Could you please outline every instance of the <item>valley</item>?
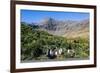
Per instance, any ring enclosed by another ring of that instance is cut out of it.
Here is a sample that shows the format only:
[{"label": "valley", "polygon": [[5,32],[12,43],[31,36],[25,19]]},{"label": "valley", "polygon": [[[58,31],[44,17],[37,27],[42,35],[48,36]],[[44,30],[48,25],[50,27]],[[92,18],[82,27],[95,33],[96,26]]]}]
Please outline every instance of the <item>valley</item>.
[{"label": "valley", "polygon": [[61,21],[51,18],[46,18],[48,19],[44,19],[37,23],[27,24],[29,23],[21,22],[21,61],[29,61],[31,60],[36,61],[40,61],[57,60],[65,60],[69,58],[73,58],[74,60],[74,58],[79,59],[89,58],[89,21],[88,19],[80,21],[73,21],[71,20]]}]

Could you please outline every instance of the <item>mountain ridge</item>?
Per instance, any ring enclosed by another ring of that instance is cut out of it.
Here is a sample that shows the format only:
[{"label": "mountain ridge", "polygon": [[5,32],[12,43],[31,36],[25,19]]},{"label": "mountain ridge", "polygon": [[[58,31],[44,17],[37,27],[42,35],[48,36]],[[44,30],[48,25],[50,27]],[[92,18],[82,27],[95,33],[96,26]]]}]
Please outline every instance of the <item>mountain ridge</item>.
[{"label": "mountain ridge", "polygon": [[46,18],[48,19],[44,19],[40,22],[36,24],[37,23],[31,25],[35,25],[39,26],[39,29],[45,31],[46,31],[51,34],[59,36],[62,36],[68,38],[78,38],[76,37],[88,38],[89,36],[89,19],[87,19],[79,21],[68,20],[64,21],[58,20],[51,18]]}]

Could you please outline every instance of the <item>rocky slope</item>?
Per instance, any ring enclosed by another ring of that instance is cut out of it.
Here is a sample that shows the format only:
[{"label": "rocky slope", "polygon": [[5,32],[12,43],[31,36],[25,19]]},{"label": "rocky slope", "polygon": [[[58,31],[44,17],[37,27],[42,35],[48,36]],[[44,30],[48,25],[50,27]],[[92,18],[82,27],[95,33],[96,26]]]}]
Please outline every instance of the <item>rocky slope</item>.
[{"label": "rocky slope", "polygon": [[80,21],[73,21],[69,20],[63,21],[56,20],[52,18],[45,18],[47,19],[43,19],[40,23],[39,21],[39,28],[42,30],[49,32],[49,33],[54,35],[61,36],[69,38],[78,38],[76,37],[88,38],[89,36],[89,20],[88,19]]}]

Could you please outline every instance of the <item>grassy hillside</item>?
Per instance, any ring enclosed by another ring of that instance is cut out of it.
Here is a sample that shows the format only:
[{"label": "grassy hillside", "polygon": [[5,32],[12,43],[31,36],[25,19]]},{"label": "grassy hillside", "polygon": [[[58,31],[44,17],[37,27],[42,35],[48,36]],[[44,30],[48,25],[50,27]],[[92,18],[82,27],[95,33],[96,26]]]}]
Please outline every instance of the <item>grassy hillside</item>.
[{"label": "grassy hillside", "polygon": [[89,56],[89,41],[88,39],[78,38],[70,39],[72,38],[68,39],[63,37],[53,35],[45,31],[39,29],[39,27],[35,25],[33,26],[29,25],[25,23],[21,23],[21,61],[30,60],[46,60],[49,58],[45,55],[48,55],[46,54],[48,50],[48,49],[52,49],[55,48],[59,49],[62,48],[63,50],[63,54],[57,58],[54,58],[59,60],[62,59],[62,60],[65,59],[73,57],[69,54],[67,52],[68,49],[74,49],[75,51],[75,55],[74,53],[73,58],[88,58]]}]

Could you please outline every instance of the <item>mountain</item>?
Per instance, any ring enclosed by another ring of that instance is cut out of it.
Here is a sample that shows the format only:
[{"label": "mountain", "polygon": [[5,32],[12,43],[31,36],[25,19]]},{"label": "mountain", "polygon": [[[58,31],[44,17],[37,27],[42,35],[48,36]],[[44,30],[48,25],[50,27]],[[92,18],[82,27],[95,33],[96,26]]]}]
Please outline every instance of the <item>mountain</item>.
[{"label": "mountain", "polygon": [[78,38],[76,37],[88,38],[89,36],[89,19],[84,20],[80,21],[74,21],[70,20],[62,21],[56,20],[52,18],[45,18],[47,19],[43,19],[43,20],[37,24],[41,24],[39,26],[40,30],[47,31],[49,33],[54,35],[61,36],[69,38]]},{"label": "mountain", "polygon": [[65,29],[66,33],[65,32],[63,36],[67,37],[71,38],[69,37],[74,38],[78,37],[85,38],[89,38],[89,21],[88,20],[84,20],[82,21],[70,24],[68,24],[69,26],[67,30],[66,31]]},{"label": "mountain", "polygon": [[[59,49],[62,49],[63,54],[61,56],[57,55],[60,57],[55,57],[54,60],[64,60],[70,58],[88,58],[89,56],[89,41],[86,39],[81,38],[69,39],[65,39],[67,38],[63,37],[62,36],[66,35],[69,30],[70,33],[74,32],[77,33],[77,36],[81,34],[74,31],[76,31],[80,30],[85,32],[87,26],[86,21],[85,21],[81,23],[80,22],[80,26],[79,24],[74,24],[73,22],[69,22],[69,23],[73,23],[73,24],[74,25],[69,25],[69,24],[66,26],[62,26],[65,24],[61,24],[62,22],[55,21],[53,20],[48,21],[51,23],[46,22],[48,23],[44,24],[40,25],[42,26],[35,24],[30,24],[32,25],[25,23],[21,23],[21,62],[31,62],[29,61],[35,62],[33,61],[37,62],[37,60],[40,61],[49,61],[50,59],[47,54],[49,53],[49,50],[51,50],[55,52],[56,50],[58,53]],[[56,36],[54,35],[56,34],[51,33],[51,34],[47,32],[53,31],[54,32],[58,32],[57,34],[58,35],[59,35],[58,29],[59,31],[64,30],[66,30],[62,28],[70,28],[65,31],[67,32],[61,33],[65,35]],[[75,51],[75,54],[73,54],[73,57],[71,53],[73,52],[67,53],[69,49]],[[68,36],[65,36],[68,38],[69,34]],[[46,26],[50,25],[49,26],[49,27]],[[55,27],[55,28],[53,27],[54,25]],[[58,27],[58,25],[59,26],[59,30]],[[82,34],[84,33],[82,32],[81,32]],[[58,24],[56,23],[59,23],[59,25]],[[84,23],[84,25],[82,24],[83,23]],[[46,30],[48,31],[43,31]],[[75,26],[76,25],[78,26]],[[73,27],[75,28],[72,28]]]}]

